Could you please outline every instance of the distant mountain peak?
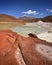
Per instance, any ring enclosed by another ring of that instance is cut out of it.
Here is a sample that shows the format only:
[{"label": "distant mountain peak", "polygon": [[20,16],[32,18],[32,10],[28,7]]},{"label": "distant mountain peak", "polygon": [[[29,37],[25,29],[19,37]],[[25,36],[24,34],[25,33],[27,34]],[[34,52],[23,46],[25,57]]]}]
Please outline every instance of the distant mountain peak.
[{"label": "distant mountain peak", "polygon": [[35,18],[27,16],[23,16],[18,19],[24,20],[30,22],[36,22],[40,20],[40,21],[47,22],[52,22],[52,15],[47,16],[42,18]]},{"label": "distant mountain peak", "polygon": [[27,16],[23,16],[18,19],[26,20],[29,20],[30,18],[30,20],[35,18]]}]

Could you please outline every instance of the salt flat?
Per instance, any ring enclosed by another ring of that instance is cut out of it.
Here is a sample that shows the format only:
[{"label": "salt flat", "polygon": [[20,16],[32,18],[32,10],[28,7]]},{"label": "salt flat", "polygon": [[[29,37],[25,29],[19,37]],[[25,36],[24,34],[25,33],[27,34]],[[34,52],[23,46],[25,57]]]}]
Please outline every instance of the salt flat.
[{"label": "salt flat", "polygon": [[37,35],[40,39],[45,40],[49,42],[52,42],[52,33],[48,33],[47,32]]}]

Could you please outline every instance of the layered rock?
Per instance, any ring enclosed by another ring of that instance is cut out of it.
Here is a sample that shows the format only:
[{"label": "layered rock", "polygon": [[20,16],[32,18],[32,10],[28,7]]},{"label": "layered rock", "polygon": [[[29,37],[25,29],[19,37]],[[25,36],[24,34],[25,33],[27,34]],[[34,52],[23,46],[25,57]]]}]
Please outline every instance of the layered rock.
[{"label": "layered rock", "polygon": [[30,33],[29,35],[28,33],[29,37],[24,37],[10,30],[3,30],[1,31],[0,32],[0,65],[52,65],[52,44],[48,42],[47,42],[44,40],[39,39],[36,35]]}]

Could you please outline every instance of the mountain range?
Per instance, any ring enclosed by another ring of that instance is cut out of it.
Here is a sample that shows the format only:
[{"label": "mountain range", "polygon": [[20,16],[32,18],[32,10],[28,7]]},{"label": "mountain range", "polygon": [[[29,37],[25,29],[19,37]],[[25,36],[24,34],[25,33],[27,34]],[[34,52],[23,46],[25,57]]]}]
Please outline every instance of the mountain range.
[{"label": "mountain range", "polygon": [[35,22],[40,21],[47,22],[51,22],[52,24],[52,15],[47,16],[42,18],[36,18],[25,16],[17,18],[16,17],[5,14],[0,14],[0,22]]},{"label": "mountain range", "polygon": [[26,16],[18,18],[21,20],[23,20],[29,22],[35,22],[39,21],[48,22],[52,22],[52,15],[49,16],[48,16],[41,18],[34,18]]},{"label": "mountain range", "polygon": [[20,20],[17,18],[16,17],[5,14],[0,14],[0,22],[23,22],[23,20]]}]

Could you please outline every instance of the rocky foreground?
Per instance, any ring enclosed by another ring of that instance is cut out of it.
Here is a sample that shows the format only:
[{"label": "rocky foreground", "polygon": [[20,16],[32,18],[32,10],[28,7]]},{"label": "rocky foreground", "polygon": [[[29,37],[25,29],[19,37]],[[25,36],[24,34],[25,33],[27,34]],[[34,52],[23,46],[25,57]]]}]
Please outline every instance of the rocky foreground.
[{"label": "rocky foreground", "polygon": [[35,34],[30,34],[32,33],[27,34],[30,36],[28,37],[24,37],[10,30],[4,30],[0,31],[0,65],[52,65],[52,42],[48,42],[44,40],[39,39]]}]

